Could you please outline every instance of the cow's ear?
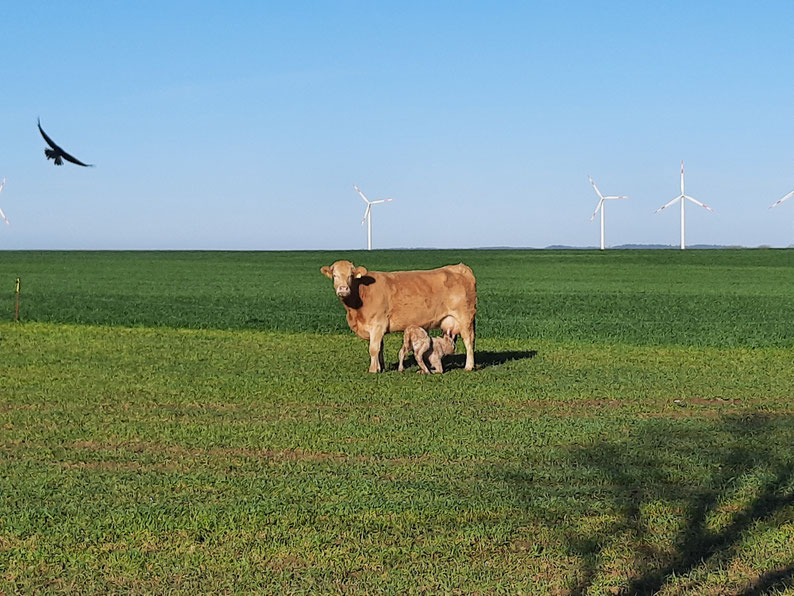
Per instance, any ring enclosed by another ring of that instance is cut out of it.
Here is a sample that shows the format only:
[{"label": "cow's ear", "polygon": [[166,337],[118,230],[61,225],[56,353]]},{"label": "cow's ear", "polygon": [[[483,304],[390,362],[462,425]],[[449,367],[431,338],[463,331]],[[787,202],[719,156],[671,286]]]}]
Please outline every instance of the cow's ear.
[{"label": "cow's ear", "polygon": [[333,267],[331,266],[323,266],[321,269],[321,273],[327,277],[330,278],[334,277],[333,276]]},{"label": "cow's ear", "polygon": [[355,275],[355,277],[359,279],[367,274],[368,272],[366,268],[362,266],[358,266],[354,271]]}]

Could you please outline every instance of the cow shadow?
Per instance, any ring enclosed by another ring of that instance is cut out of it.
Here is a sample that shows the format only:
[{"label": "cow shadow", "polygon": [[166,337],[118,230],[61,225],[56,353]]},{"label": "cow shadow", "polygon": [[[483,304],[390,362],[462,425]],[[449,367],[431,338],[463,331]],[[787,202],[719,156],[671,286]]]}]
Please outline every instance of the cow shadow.
[{"label": "cow shadow", "polygon": [[[495,366],[499,366],[509,362],[534,358],[539,353],[535,350],[521,351],[514,350],[497,352],[491,351],[475,351],[475,369],[479,370]],[[443,362],[444,372],[457,369],[464,369],[466,361],[466,353],[457,353],[444,357]],[[412,353],[404,359],[404,365],[406,369],[418,366]],[[397,370],[399,363],[395,363],[389,367],[389,370]]]},{"label": "cow shadow", "polygon": [[[674,582],[724,568],[741,553],[749,536],[758,534],[759,528],[776,529],[794,505],[794,458],[781,447],[792,443],[794,417],[788,415],[748,414],[697,424],[679,424],[679,420],[640,422],[628,440],[598,441],[594,445],[572,448],[560,461],[570,476],[564,484],[577,492],[583,521],[605,509],[616,512],[612,520],[596,529],[588,523],[572,524],[560,530],[568,552],[578,560],[579,570],[570,589],[570,594],[588,594],[609,579],[616,540],[631,551],[632,569],[620,584],[609,589],[618,594],[655,594]],[[794,586],[794,560],[789,557],[787,562],[772,569],[758,569],[758,575],[731,593],[750,595],[775,593]],[[530,465],[504,472],[503,478],[527,511],[538,512],[550,488],[537,485]],[[657,540],[653,511],[674,511],[681,522],[666,543]],[[548,509],[540,516],[558,520],[559,511]],[[715,519],[725,520],[715,528]]]},{"label": "cow shadow", "polygon": [[[508,351],[475,351],[475,369],[484,369],[496,366],[500,366],[509,362],[534,358],[539,353],[535,350],[512,350]],[[461,369],[465,367],[466,357],[465,351],[462,353],[457,353],[449,356],[444,359],[444,370]]]}]

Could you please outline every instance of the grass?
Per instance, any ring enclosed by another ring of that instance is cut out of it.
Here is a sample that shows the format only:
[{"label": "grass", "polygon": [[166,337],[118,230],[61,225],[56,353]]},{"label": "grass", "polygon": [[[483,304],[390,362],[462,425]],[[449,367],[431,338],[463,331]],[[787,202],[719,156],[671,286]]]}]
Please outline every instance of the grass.
[{"label": "grass", "polygon": [[367,376],[367,347],[346,328],[342,309],[318,267],[345,255],[316,253],[1,253],[0,279],[23,277],[22,324],[0,321],[0,592],[361,592],[762,594],[790,591],[794,574],[794,330],[794,260],[787,250],[673,252],[419,251],[352,254],[353,261],[374,269],[426,267],[463,260],[476,271],[480,299],[477,372],[462,371],[462,353],[444,376],[394,371],[400,337],[387,337],[387,373]]}]

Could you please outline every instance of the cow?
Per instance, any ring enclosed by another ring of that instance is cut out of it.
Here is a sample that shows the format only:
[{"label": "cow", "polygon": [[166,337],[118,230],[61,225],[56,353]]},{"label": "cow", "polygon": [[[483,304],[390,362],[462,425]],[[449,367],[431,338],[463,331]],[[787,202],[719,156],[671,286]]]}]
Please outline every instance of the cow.
[{"label": "cow", "polygon": [[369,271],[363,266],[356,267],[351,261],[341,260],[321,268],[322,274],[331,279],[337,296],[344,307],[350,329],[361,338],[369,341],[370,373],[384,371],[383,338],[386,333],[403,331],[412,324],[427,330],[438,328],[451,335],[460,335],[466,348],[466,370],[474,370],[476,297],[476,281],[471,269],[464,264],[450,265],[431,270],[386,272]]},{"label": "cow", "polygon": [[445,333],[439,337],[430,337],[426,330],[413,324],[405,328],[403,344],[399,352],[398,367],[399,372],[404,372],[404,360],[407,353],[412,351],[421,373],[429,374],[431,371],[425,362],[426,357],[434,373],[443,373],[442,357],[455,353],[456,336]]}]

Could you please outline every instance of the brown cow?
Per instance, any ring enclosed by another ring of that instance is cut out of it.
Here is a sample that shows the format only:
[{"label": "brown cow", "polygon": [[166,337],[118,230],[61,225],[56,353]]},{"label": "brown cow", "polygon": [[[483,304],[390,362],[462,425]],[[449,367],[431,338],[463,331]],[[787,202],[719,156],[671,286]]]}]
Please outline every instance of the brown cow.
[{"label": "brown cow", "polygon": [[426,357],[434,373],[443,373],[442,357],[455,353],[455,347],[456,336],[445,333],[439,337],[432,337],[422,328],[411,324],[405,329],[404,334],[403,344],[399,352],[398,363],[398,372],[404,372],[404,360],[407,353],[412,351],[421,373],[429,374],[431,371],[425,362]]},{"label": "brown cow", "polygon": [[451,265],[427,271],[369,272],[365,267],[355,267],[350,261],[338,261],[329,266],[322,267],[320,272],[333,280],[334,289],[346,311],[348,326],[362,339],[369,340],[370,365],[369,372],[380,372],[384,369],[383,334],[404,330],[410,325],[416,325],[425,329],[441,328],[445,333],[462,336],[466,349],[466,371],[474,368],[476,296],[476,280],[470,268],[463,264]]}]

